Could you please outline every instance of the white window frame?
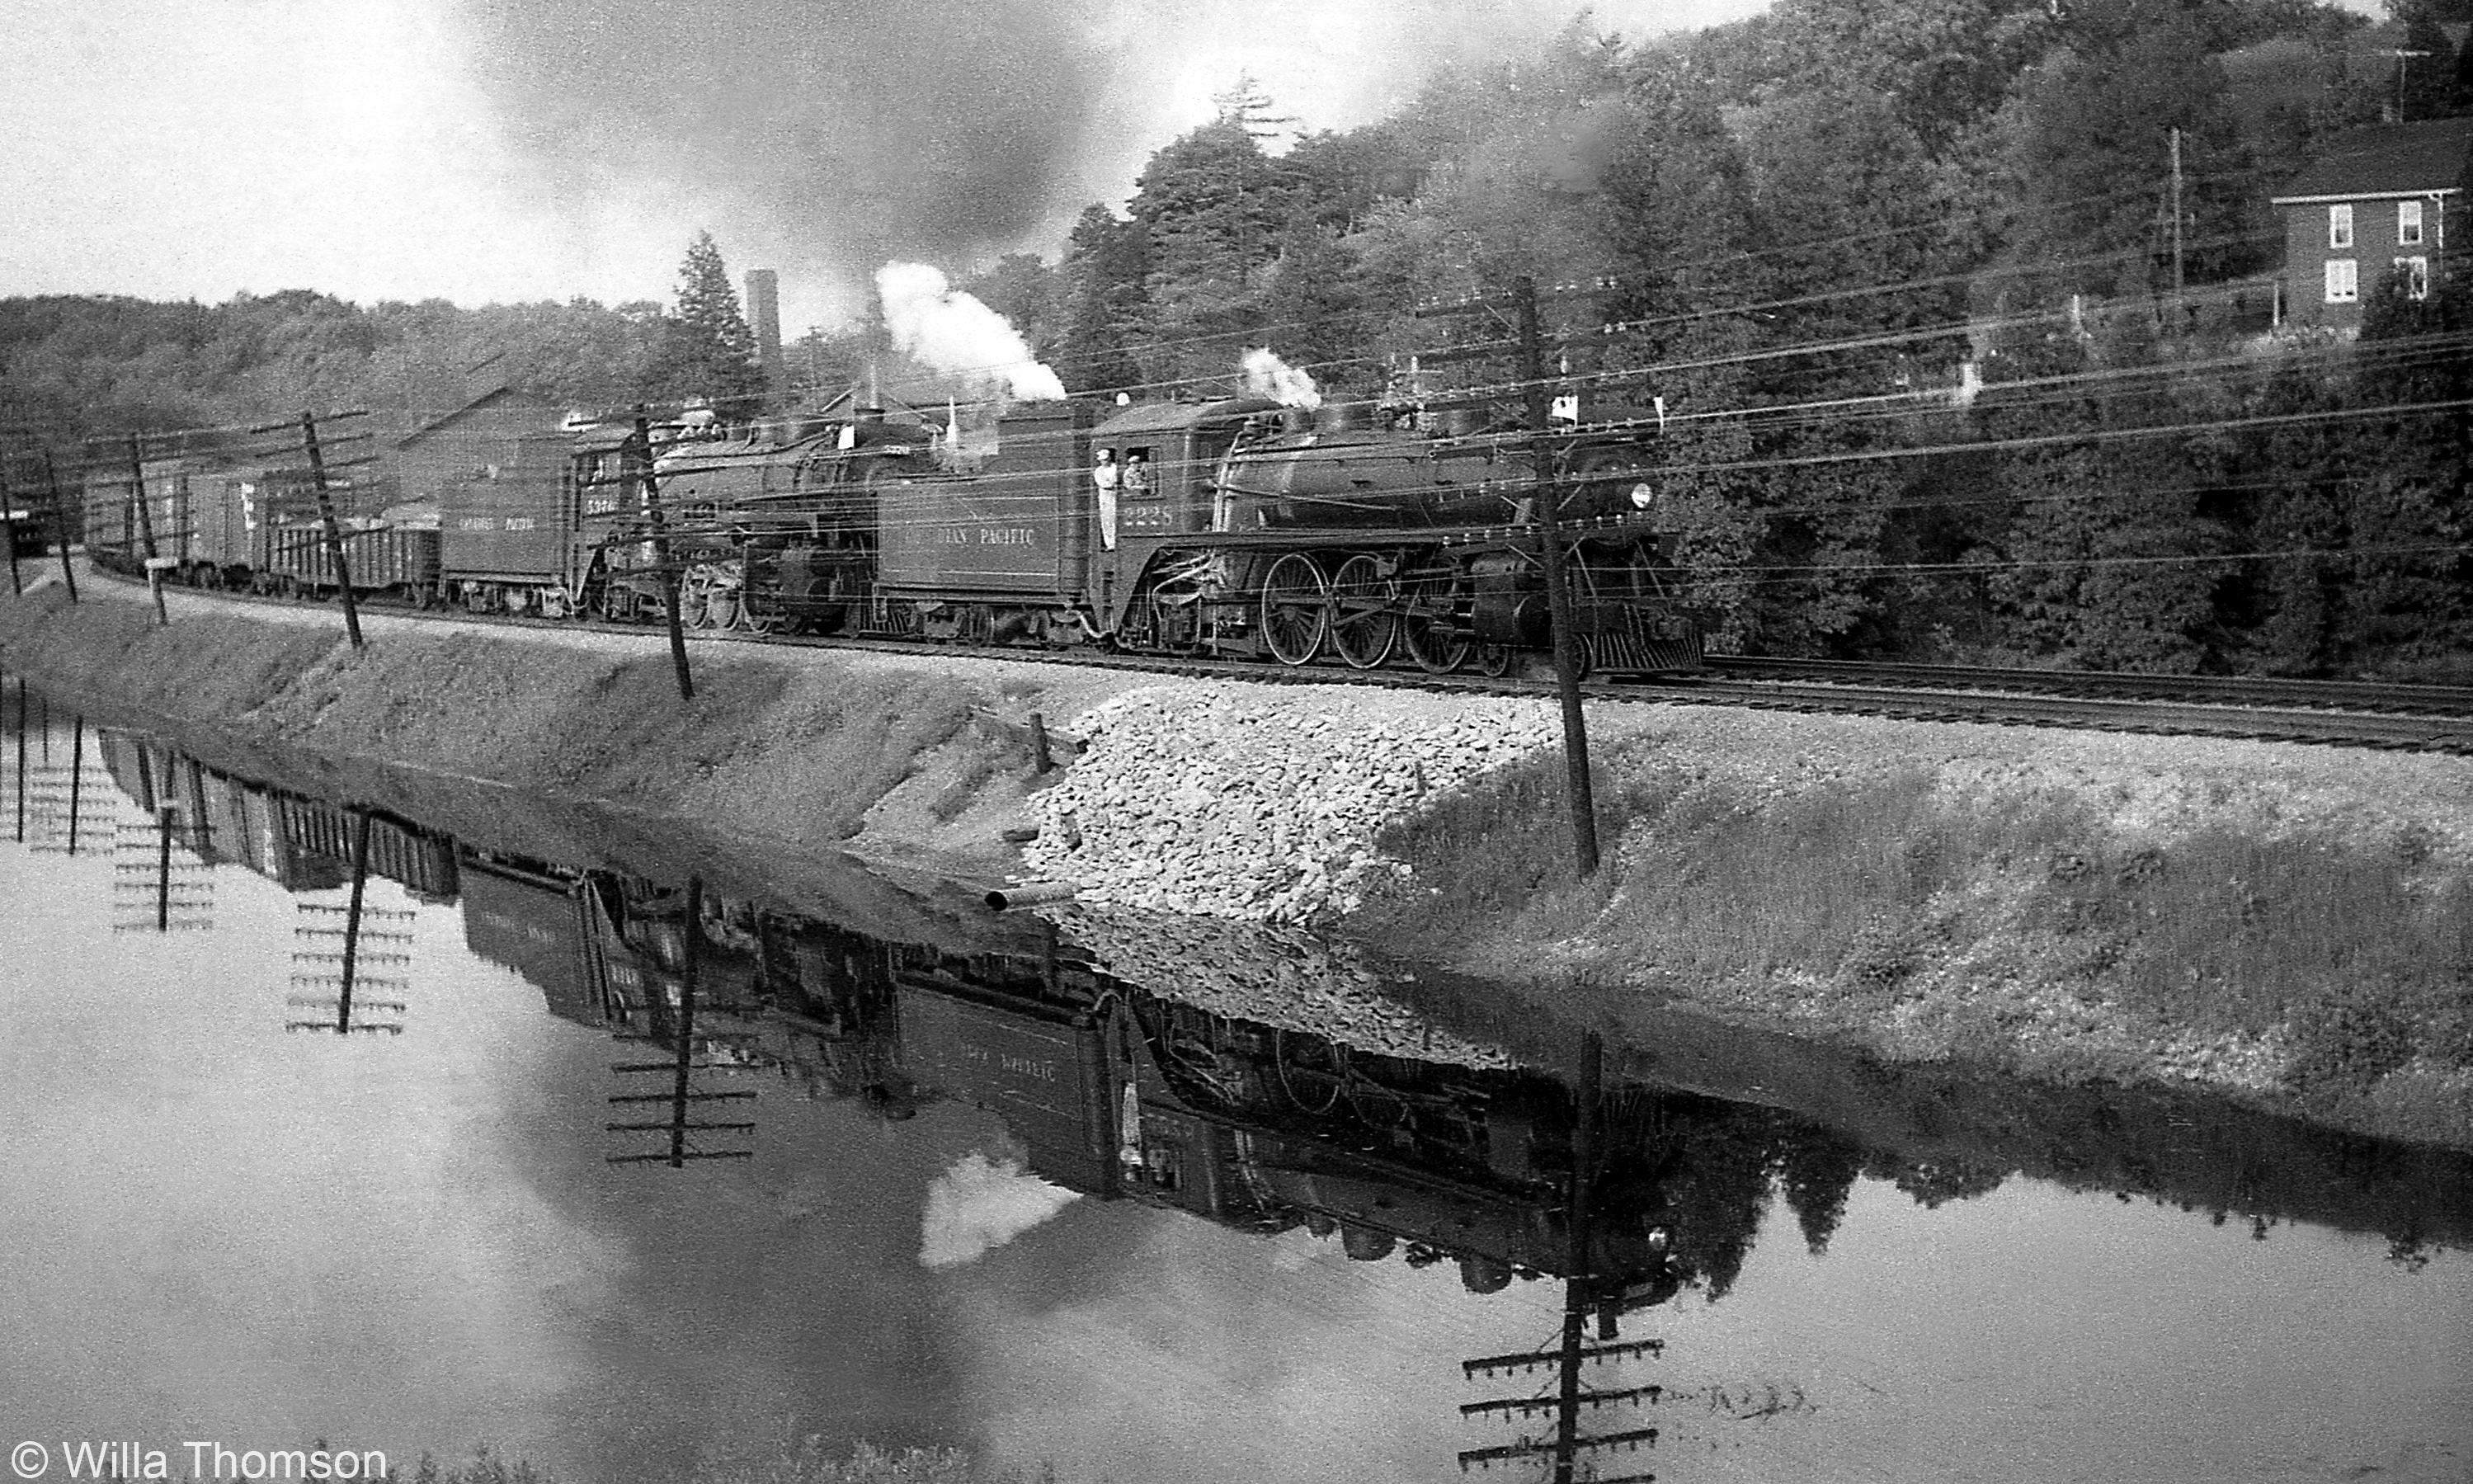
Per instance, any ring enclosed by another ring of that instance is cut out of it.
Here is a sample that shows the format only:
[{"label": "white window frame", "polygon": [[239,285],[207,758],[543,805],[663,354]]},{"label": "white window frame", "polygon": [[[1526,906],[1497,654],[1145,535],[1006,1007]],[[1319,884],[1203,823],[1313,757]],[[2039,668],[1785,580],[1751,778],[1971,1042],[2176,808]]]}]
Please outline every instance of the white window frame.
[{"label": "white window frame", "polygon": [[2346,203],[2328,206],[2328,245],[2331,250],[2348,249],[2354,246],[2354,212],[2352,203]]},{"label": "white window frame", "polygon": [[2407,298],[2413,300],[2426,300],[2429,293],[2429,260],[2426,255],[2395,256],[2392,266],[2402,275]]},{"label": "white window frame", "polygon": [[2358,263],[2354,258],[2330,258],[2325,260],[2324,299],[2328,303],[2353,303],[2359,300]]},{"label": "white window frame", "polygon": [[2399,201],[2397,209],[2398,217],[2397,245],[2402,246],[2418,246],[2424,243],[2423,203],[2418,200]]}]

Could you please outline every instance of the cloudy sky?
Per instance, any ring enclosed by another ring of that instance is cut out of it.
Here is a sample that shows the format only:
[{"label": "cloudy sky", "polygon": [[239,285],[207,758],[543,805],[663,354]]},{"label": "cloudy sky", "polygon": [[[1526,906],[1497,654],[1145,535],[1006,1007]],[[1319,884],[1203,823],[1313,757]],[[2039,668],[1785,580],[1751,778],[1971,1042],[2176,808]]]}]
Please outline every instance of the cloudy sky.
[{"label": "cloudy sky", "polygon": [[[750,0],[716,7],[670,0],[85,0],[75,7],[0,0],[10,42],[0,61],[0,295],[103,292],[207,300],[308,286],[358,300],[666,298],[685,244],[698,228],[714,232],[733,269],[779,267],[788,326],[829,319],[876,260],[901,254],[957,262],[1016,246],[1052,246],[1081,204],[1123,199],[1147,154],[1211,113],[1211,96],[1248,71],[1306,128],[1345,128],[1381,114],[1442,59],[1489,55],[1576,12],[1573,0]],[[1634,37],[1757,12],[1765,0],[1603,0],[1597,24]]]}]

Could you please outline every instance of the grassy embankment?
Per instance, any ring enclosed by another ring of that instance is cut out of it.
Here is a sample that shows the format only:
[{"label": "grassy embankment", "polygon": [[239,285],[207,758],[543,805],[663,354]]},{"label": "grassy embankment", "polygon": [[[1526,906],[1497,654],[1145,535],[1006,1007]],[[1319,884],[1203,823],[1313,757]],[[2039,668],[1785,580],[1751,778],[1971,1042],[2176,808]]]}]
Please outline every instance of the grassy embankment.
[{"label": "grassy embankment", "polygon": [[1597,774],[1607,865],[1587,883],[1573,879],[1557,757],[1529,759],[1389,829],[1382,845],[1415,869],[1415,887],[1374,905],[1359,923],[1425,957],[1516,980],[1559,1011],[1621,1028],[1627,1012],[1679,1003],[1763,1024],[1825,1032],[1896,1060],[1957,1057],[2029,1075],[2063,1080],[2188,1078],[2269,1096],[2312,1115],[2384,1134],[2473,1144],[2473,869],[2444,836],[2415,825],[2372,834],[2236,807],[2171,828],[2113,812],[2101,797],[2068,788],[2029,789],[1987,802],[1980,790],[1951,790],[1931,765],[1894,765],[1786,790],[1675,765],[1647,738],[1605,749]]},{"label": "grassy embankment", "polygon": [[938,675],[817,656],[793,664],[750,649],[698,647],[694,704],[680,704],[666,654],[642,645],[603,650],[410,626],[373,627],[368,647],[354,652],[336,629],[189,609],[161,628],[142,603],[90,600],[74,608],[53,587],[0,606],[6,668],[60,692],[324,754],[375,760],[645,812],[690,816],[714,826],[812,846],[851,839],[870,825],[870,813],[907,782],[899,821],[924,837],[974,808],[988,815],[924,846],[996,845],[996,823],[1030,774],[1027,743],[990,714],[1020,700]]}]

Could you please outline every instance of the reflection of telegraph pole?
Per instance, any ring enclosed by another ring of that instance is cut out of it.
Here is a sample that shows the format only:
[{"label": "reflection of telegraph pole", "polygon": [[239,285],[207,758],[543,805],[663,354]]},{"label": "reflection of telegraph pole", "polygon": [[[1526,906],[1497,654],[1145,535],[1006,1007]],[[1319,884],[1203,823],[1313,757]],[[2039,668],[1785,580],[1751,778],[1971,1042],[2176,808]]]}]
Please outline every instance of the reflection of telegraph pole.
[{"label": "reflection of telegraph pole", "polygon": [[[698,990],[703,886],[700,876],[691,876],[687,885],[683,941],[683,966],[675,1011],[669,1020],[673,1056],[665,1062],[613,1064],[612,1070],[622,1076],[667,1073],[671,1084],[667,1092],[612,1094],[607,1100],[613,1106],[667,1104],[669,1116],[659,1121],[614,1121],[606,1123],[605,1132],[616,1134],[666,1134],[666,1151],[606,1156],[609,1163],[661,1163],[683,1168],[689,1161],[753,1159],[753,1148],[691,1148],[689,1134],[752,1137],[756,1122],[690,1119],[690,1105],[754,1099],[754,1090],[698,1091],[693,1074],[716,1068],[709,1059],[699,1060],[694,1016]],[[619,1035],[615,1040],[656,1041],[665,1039],[657,1027],[640,1036]]]},{"label": "reflection of telegraph pole", "polygon": [[14,840],[22,845],[26,839],[27,804],[27,719],[28,698],[26,682],[21,676],[17,682],[17,693],[14,722],[14,768],[15,779]]},{"label": "reflection of telegraph pole", "polygon": [[184,840],[181,856],[176,860],[174,846],[176,810],[158,806],[153,822],[120,825],[118,841],[123,858],[115,863],[115,892],[120,909],[129,916],[114,923],[114,931],[204,930],[211,927],[212,868],[203,856],[203,840]]},{"label": "reflection of telegraph pole", "polygon": [[340,939],[338,950],[295,950],[294,962],[336,965],[335,972],[295,971],[290,978],[293,986],[333,993],[287,995],[287,1007],[331,1010],[331,1018],[286,1020],[286,1031],[329,1030],[346,1037],[354,1032],[400,1035],[407,1004],[404,999],[372,999],[360,993],[369,990],[400,995],[408,990],[408,979],[397,973],[372,977],[362,970],[371,963],[396,969],[410,965],[413,912],[366,908],[365,898],[369,869],[371,817],[367,809],[354,810],[351,882],[347,905],[299,903],[302,916],[343,917],[340,926],[296,925],[297,939]]},{"label": "reflection of telegraph pole", "polygon": [[[1581,1437],[1578,1426],[1579,1408],[1655,1402],[1662,1391],[1656,1385],[1604,1391],[1581,1386],[1581,1365],[1659,1353],[1663,1344],[1655,1339],[1587,1346],[1584,1325],[1591,1305],[1593,1189],[1601,1102],[1602,1044],[1597,1033],[1588,1033],[1583,1041],[1576,1127],[1569,1185],[1566,1294],[1561,1339],[1558,1349],[1486,1357],[1463,1362],[1464,1376],[1530,1370],[1551,1363],[1557,1370],[1558,1390],[1551,1400],[1542,1397],[1504,1399],[1462,1405],[1464,1418],[1501,1412],[1513,1419],[1551,1411],[1557,1423],[1551,1441],[1525,1437],[1513,1444],[1460,1452],[1461,1470],[1544,1455],[1553,1460],[1553,1484],[1572,1484],[1580,1452],[1621,1448],[1633,1450],[1655,1442],[1659,1429],[1651,1427]],[[1654,1475],[1644,1472],[1597,1478],[1597,1484],[1647,1484]]]},{"label": "reflection of telegraph pole", "polygon": [[[83,793],[82,780],[85,726],[82,714],[74,719],[71,762],[65,771],[46,761],[36,767],[26,791],[29,816],[38,834],[29,848],[38,852],[76,855],[89,805]],[[46,760],[49,754],[48,718],[45,714],[42,740]],[[104,818],[109,818],[109,800],[100,801]]]}]

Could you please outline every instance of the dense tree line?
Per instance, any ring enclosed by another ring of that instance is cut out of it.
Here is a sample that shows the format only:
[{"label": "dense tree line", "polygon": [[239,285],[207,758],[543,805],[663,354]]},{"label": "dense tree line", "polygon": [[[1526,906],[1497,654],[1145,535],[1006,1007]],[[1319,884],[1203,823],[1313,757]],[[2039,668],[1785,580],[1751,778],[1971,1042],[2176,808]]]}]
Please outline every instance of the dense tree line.
[{"label": "dense tree line", "polygon": [[[1090,205],[1055,260],[1013,254],[968,279],[1079,393],[1228,389],[1244,347],[1267,344],[1340,395],[1407,401],[1515,377],[1507,355],[1427,368],[1424,354],[1501,344],[1499,322],[1416,318],[1418,300],[1502,292],[1515,277],[1612,283],[1597,298],[1557,302],[1558,371],[1602,414],[1657,419],[1663,496],[1687,595],[1719,646],[1757,652],[2021,658],[2076,666],[2468,676],[2466,417],[2470,274],[2449,271],[2427,301],[2366,281],[2367,327],[2355,345],[2263,338],[2282,232],[2269,201],[2275,183],[2349,128],[2473,108],[2473,0],[2399,0],[2385,31],[2318,0],[1780,0],[1748,21],[1634,44],[1576,22],[1525,55],[1443,71],[1393,115],[1359,129],[1294,134],[1250,81],[1223,95],[1217,117],[1160,149],[1121,208]],[[491,348],[518,347],[529,384],[585,404],[747,391],[744,324],[708,241],[683,272],[679,305],[354,306],[302,293],[208,306],[53,299],[0,303],[0,351],[15,415],[72,428],[186,425],[311,403],[414,407]],[[863,371],[875,330],[815,337],[792,358],[832,394]],[[2175,224],[2167,163],[2177,139],[2181,188]]]},{"label": "dense tree line", "polygon": [[[2464,412],[2379,412],[2468,396],[2465,275],[2424,302],[2381,284],[2356,347],[2288,337],[2262,354],[2282,235],[2268,197],[2317,146],[2354,127],[2473,108],[2473,68],[2453,43],[2473,7],[2402,5],[2387,31],[2315,0],[1783,0],[1756,19],[1636,46],[1576,24],[1526,57],[1441,75],[1392,118],[1264,150],[1263,99],[1240,85],[1216,118],[1155,154],[1122,214],[1091,206],[1059,261],[1007,257],[971,286],[1017,321],[1078,391],[1227,386],[1238,347],[1264,342],[1341,394],[1404,401],[1447,388],[1411,357],[1452,345],[1450,330],[1409,313],[1417,300],[1611,275],[1616,286],[1563,327],[1621,320],[1633,328],[1571,351],[1561,364],[1605,412],[1663,410],[1666,500],[1693,599],[1720,645],[1753,651],[2025,658],[2087,667],[2465,675],[2472,640]],[[2181,157],[2179,246],[2167,209],[2174,137]],[[1507,382],[1514,366],[1480,360],[1461,382]]]},{"label": "dense tree line", "polygon": [[708,235],[700,235],[685,252],[673,307],[644,299],[607,307],[591,299],[463,308],[442,299],[357,305],[307,289],[238,297],[215,305],[80,295],[0,299],[0,393],[11,427],[60,444],[102,435],[223,427],[304,409],[371,408],[401,431],[464,405],[485,378],[589,410],[702,397],[720,402],[745,401],[763,390],[754,342],[719,251]]}]

